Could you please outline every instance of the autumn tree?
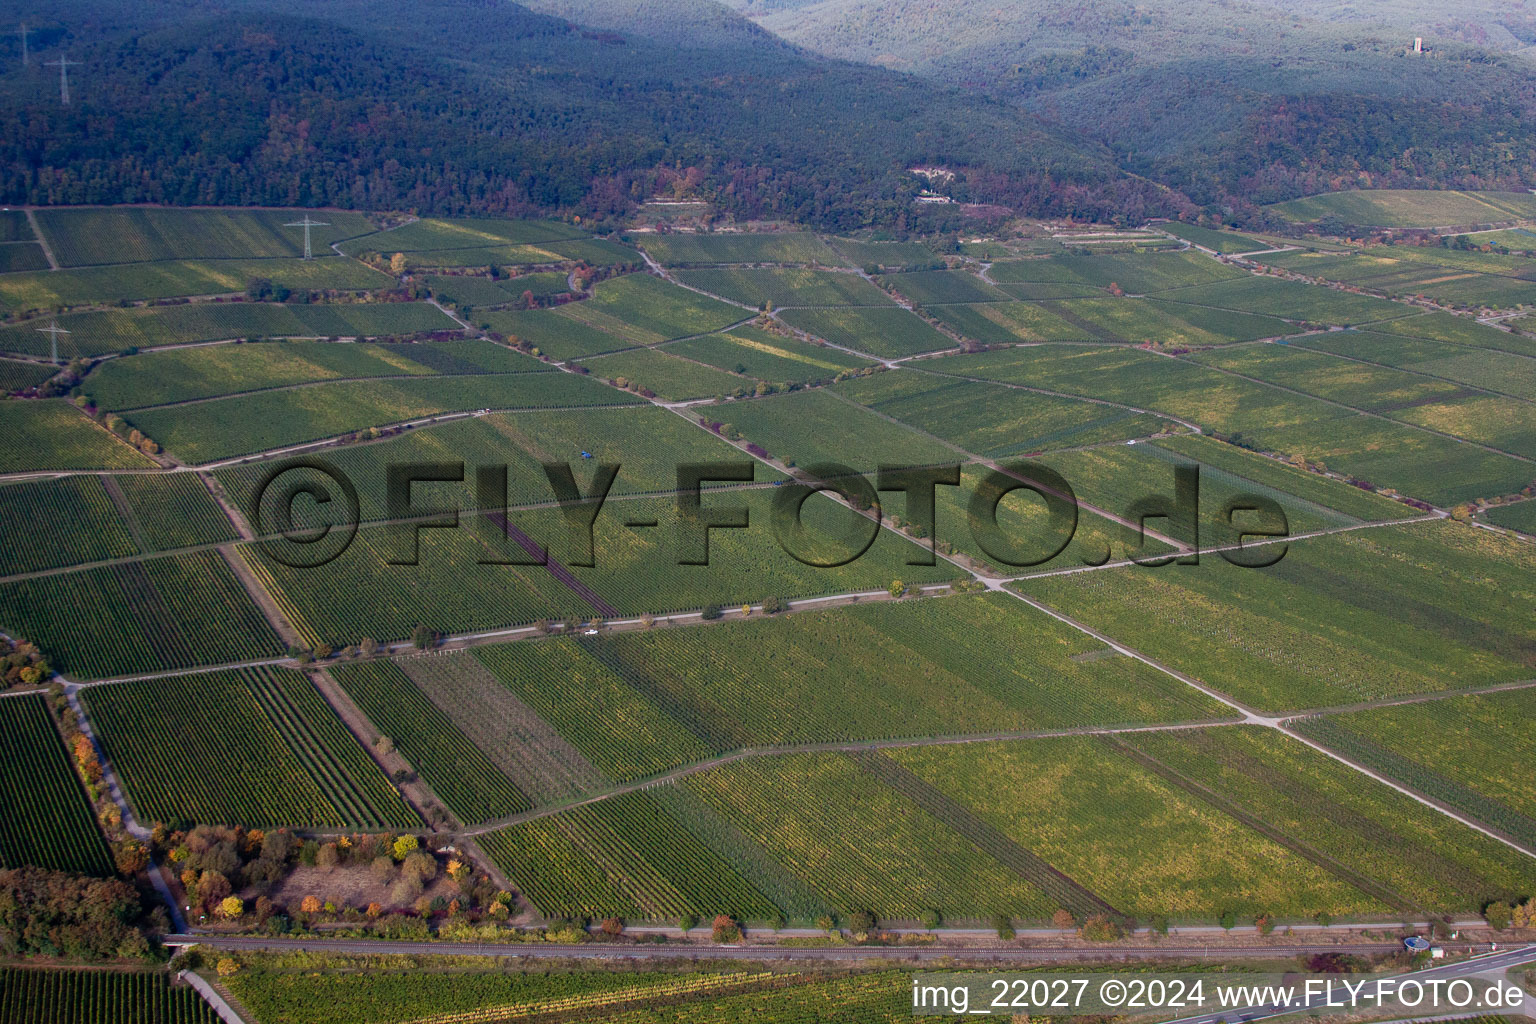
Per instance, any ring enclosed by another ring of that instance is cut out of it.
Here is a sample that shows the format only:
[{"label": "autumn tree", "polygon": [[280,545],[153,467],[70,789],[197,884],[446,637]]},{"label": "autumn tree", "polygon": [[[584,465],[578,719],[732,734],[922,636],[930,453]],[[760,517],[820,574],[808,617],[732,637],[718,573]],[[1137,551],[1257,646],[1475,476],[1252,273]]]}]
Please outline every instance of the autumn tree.
[{"label": "autumn tree", "polygon": [[223,899],[219,905],[219,914],[227,920],[233,920],[242,916],[245,911],[243,900],[237,896],[232,895]]}]

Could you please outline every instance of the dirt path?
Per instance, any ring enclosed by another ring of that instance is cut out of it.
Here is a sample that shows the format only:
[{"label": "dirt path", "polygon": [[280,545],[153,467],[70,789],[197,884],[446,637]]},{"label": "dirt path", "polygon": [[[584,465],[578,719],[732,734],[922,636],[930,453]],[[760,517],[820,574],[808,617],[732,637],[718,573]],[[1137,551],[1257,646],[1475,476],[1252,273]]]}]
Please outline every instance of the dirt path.
[{"label": "dirt path", "polygon": [[140,522],[129,504],[125,495],[113,477],[104,475],[101,479],[103,487],[123,521],[135,545],[141,553],[147,553],[152,550],[144,538]]},{"label": "dirt path", "polygon": [[[429,808],[434,806],[446,808],[428,784],[422,781],[412,765],[391,745],[390,753],[380,753],[378,742],[383,735],[334,679],[326,669],[317,668],[304,672],[327,704],[331,707],[378,767],[396,786],[414,811],[426,822],[431,822]],[[411,781],[395,782],[395,772],[407,772]]]},{"label": "dirt path", "polygon": [[49,270],[56,271],[61,269],[52,250],[51,246],[41,229],[33,208],[26,208],[25,213],[30,226],[33,231],[49,265]]},{"label": "dirt path", "polygon": [[281,639],[290,647],[304,648],[308,646],[296,628],[286,617],[272,596],[261,583],[244,559],[230,543],[217,547],[221,556]]}]

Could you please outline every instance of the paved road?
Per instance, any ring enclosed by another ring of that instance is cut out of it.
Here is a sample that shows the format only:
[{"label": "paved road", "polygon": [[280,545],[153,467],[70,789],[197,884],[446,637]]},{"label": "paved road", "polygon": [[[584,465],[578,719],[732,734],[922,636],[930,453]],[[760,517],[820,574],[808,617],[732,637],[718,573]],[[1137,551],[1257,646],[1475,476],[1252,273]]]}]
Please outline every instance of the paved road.
[{"label": "paved road", "polygon": [[219,949],[323,952],[355,954],[477,955],[482,956],[593,959],[680,959],[855,961],[878,959],[902,960],[1087,961],[1165,959],[1206,959],[1225,961],[1242,957],[1284,958],[1313,953],[1383,953],[1401,949],[1401,943],[1290,945],[1254,947],[1169,946],[1165,947],[1106,947],[1102,949],[1033,949],[1014,946],[965,947],[945,946],[862,946],[821,948],[798,948],[773,945],[685,946],[666,944],[624,945],[601,943],[566,945],[533,942],[494,944],[339,939],[335,940],[180,934],[165,936],[166,944],[184,945],[199,944]]},{"label": "paved road", "polygon": [[[1411,976],[1422,983],[1435,979],[1447,980],[1487,974],[1490,978],[1511,968],[1536,961],[1536,944],[1509,950],[1492,953],[1468,960],[1414,972]],[[1327,995],[1319,995],[1303,1003],[1289,1005],[1269,1004],[1228,1010],[1174,1020],[1167,1024],[1215,1024],[1219,1021],[1236,1022],[1248,1022],[1281,1015],[1298,1013],[1312,1008],[1326,1005]],[[1374,983],[1374,988],[1368,986],[1366,993],[1378,992],[1386,982],[1404,976],[1398,975]]]}]

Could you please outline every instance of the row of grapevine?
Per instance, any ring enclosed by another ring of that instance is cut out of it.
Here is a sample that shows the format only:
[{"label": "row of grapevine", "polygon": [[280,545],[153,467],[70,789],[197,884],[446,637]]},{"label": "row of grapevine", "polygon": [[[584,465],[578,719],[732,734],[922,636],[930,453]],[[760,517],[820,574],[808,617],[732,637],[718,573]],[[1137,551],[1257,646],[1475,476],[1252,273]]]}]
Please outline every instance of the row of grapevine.
[{"label": "row of grapevine", "polygon": [[0,628],[40,645],[60,671],[73,676],[99,678],[279,656],[284,649],[277,635],[217,551],[208,550],[0,583]]},{"label": "row of grapevine", "polygon": [[219,1017],[190,986],[172,985],[165,973],[34,969],[0,967],[0,1021],[4,1024],[217,1024]]},{"label": "row of grapevine", "polygon": [[0,576],[137,554],[138,549],[120,517],[100,477],[84,475],[42,481],[17,483],[0,487],[0,534],[8,539],[0,551]]},{"label": "row of grapevine", "polygon": [[250,669],[91,688],[84,696],[107,754],[121,776],[130,802],[140,820],[324,828],[363,828],[410,827],[419,823],[371,760],[303,676],[285,669]]},{"label": "row of grapevine", "polygon": [[0,702],[0,822],[0,867],[33,866],[108,877],[114,871],[112,859],[45,703],[45,696],[13,697]]},{"label": "row of grapevine", "polygon": [[386,736],[463,823],[505,816],[529,808],[529,800],[500,769],[458,729],[452,720],[431,702],[395,662],[376,661],[336,666],[330,674],[374,724]]}]

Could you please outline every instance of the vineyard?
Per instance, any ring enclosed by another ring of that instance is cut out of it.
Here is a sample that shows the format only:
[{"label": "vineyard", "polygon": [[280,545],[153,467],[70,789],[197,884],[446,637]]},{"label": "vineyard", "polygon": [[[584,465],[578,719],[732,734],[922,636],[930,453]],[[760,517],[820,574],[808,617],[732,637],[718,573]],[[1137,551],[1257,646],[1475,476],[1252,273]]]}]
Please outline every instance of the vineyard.
[{"label": "vineyard", "polygon": [[8,395],[35,387],[56,374],[57,368],[53,366],[7,359],[0,359],[0,395]]},{"label": "vineyard", "polygon": [[1528,500],[1512,504],[1491,508],[1485,514],[1486,520],[1495,525],[1536,536],[1536,503]]},{"label": "vineyard", "polygon": [[97,725],[103,749],[122,779],[128,799],[139,821],[364,829],[411,828],[420,822],[306,678],[288,669],[246,669],[94,687],[82,696]]},{"label": "vineyard", "polygon": [[649,390],[665,401],[679,401],[707,397],[723,396],[755,387],[755,380],[655,349],[637,349],[585,360],[580,364],[598,378],[610,381],[623,381],[638,388]]},{"label": "vineyard", "polygon": [[38,400],[34,401],[0,401],[0,474],[39,470],[152,468],[154,464],[148,457],[114,437],[63,400]]},{"label": "vineyard", "polygon": [[1231,347],[1194,355],[1193,359],[1201,363],[1370,412],[1388,412],[1403,408],[1411,408],[1460,395],[1463,390],[1454,383],[1390,368],[1348,360],[1298,347],[1269,345],[1248,345]]},{"label": "vineyard", "polygon": [[386,286],[390,279],[379,271],[344,257],[322,255],[310,260],[291,258],[156,262],[0,275],[0,305],[16,311],[39,311],[85,305],[106,305],[138,299],[164,299],[191,296],[235,295],[244,291],[252,278],[266,279],[289,289],[328,289],[362,291]]},{"label": "vineyard", "polygon": [[169,474],[120,474],[104,479],[108,487],[116,487],[134,518],[137,530],[151,550],[160,551],[205,544],[215,544],[237,539],[239,535],[229,517],[211,494],[202,478],[192,473]]},{"label": "vineyard", "polygon": [[1270,729],[1237,728],[1126,736],[1124,740],[1144,764],[1187,791],[1254,823],[1282,844],[1298,842],[1319,853],[1318,866],[1374,894],[1409,916],[1475,914],[1490,901],[1519,898],[1536,879],[1536,865],[1527,857],[1494,840],[1447,822],[1443,815],[1387,787],[1363,780],[1357,771]]},{"label": "vineyard", "polygon": [[[7,824],[0,832],[0,867],[36,866],[51,870],[110,877],[114,872],[114,864],[42,695],[0,700],[0,816]],[[0,1011],[4,1011],[4,986],[0,986]]]},{"label": "vineyard", "polygon": [[[1535,555],[1521,542],[1454,523],[1434,522],[1331,535],[1293,543],[1284,559],[1263,573],[1204,559],[1197,570],[1175,574],[1133,568],[1027,580],[1016,585],[1025,593],[1251,705],[1269,710],[1344,704],[1384,697],[1527,679],[1530,626],[1500,613],[1506,602],[1531,593]],[[1150,606],[1160,609],[1154,620],[1145,615]]]},{"label": "vineyard", "polygon": [[1122,912],[1143,918],[1160,913],[1179,920],[1213,920],[1228,910],[1249,920],[1265,912],[1287,919],[1308,918],[1319,912],[1357,916],[1389,913],[1388,907],[1342,880],[1317,870],[1316,865],[1128,758],[1115,757],[1097,737],[1074,737],[1016,742],[903,748],[887,752],[892,760],[980,820]]},{"label": "vineyard", "polygon": [[1295,345],[1447,379],[1529,400],[1536,400],[1536,359],[1511,359],[1508,354],[1491,350],[1471,350],[1454,344],[1407,338],[1361,331],[1296,339]]},{"label": "vineyard", "polygon": [[462,822],[471,822],[503,816],[529,808],[529,801],[498,767],[457,729],[453,721],[432,703],[396,663],[378,662],[336,665],[329,673],[383,735],[387,737]]},{"label": "vineyard", "polygon": [[341,435],[375,425],[386,425],[439,414],[480,409],[530,409],[635,404],[642,400],[622,395],[598,383],[569,374],[498,373],[469,376],[343,381],[256,393],[136,412],[128,417],[134,425],[187,461],[204,462]]},{"label": "vineyard", "polygon": [[30,968],[0,967],[0,1020],[8,1024],[218,1024],[220,1018],[189,985],[172,985],[167,974],[138,971],[54,970]]},{"label": "vineyard", "polygon": [[0,583],[0,630],[32,641],[48,652],[53,666],[67,675],[88,679],[162,671],[281,655],[284,649],[277,636],[217,551],[203,551]]},{"label": "vineyard", "polygon": [[745,319],[746,311],[674,285],[648,274],[638,273],[603,281],[596,287],[592,299],[559,307],[559,313],[641,344],[716,331]]},{"label": "vineyard", "polygon": [[1167,291],[1160,296],[1173,302],[1212,306],[1309,323],[1355,325],[1408,315],[1412,308],[1388,300],[1308,285],[1301,282],[1246,275],[1240,278]]},{"label": "vineyard", "polygon": [[807,233],[751,234],[679,234],[646,236],[642,245],[661,264],[674,266],[708,264],[763,263],[840,265],[841,261],[835,252],[817,237]]},{"label": "vineyard", "polygon": [[663,351],[775,384],[807,384],[826,383],[844,371],[871,366],[870,362],[828,346],[807,344],[752,327],[739,327],[728,333],[683,340],[667,344]]},{"label": "vineyard", "polygon": [[894,304],[893,300],[874,285],[856,274],[802,269],[764,269],[733,268],[678,271],[675,277],[686,286],[753,307],[824,306],[886,306]]},{"label": "vineyard", "polygon": [[1007,301],[1010,297],[975,275],[962,271],[943,270],[939,271],[922,271],[882,277],[880,281],[883,286],[896,292],[912,302],[921,305],[971,303]]},{"label": "vineyard", "polygon": [[1467,225],[1505,221],[1534,215],[1530,197],[1524,193],[1447,191],[1408,189],[1373,189],[1321,194],[1275,204],[1267,209],[1284,218],[1300,222],[1336,218],[1348,223],[1366,226],[1399,227],[1419,226],[1426,227]]},{"label": "vineyard", "polygon": [[[85,209],[43,209],[36,212],[37,223],[62,267],[188,259],[233,259],[303,256],[303,232],[283,225],[299,217],[298,210],[191,210],[156,208],[93,208]],[[315,248],[326,249],[333,241],[370,232],[373,228],[362,215],[335,211],[325,214],[330,226],[312,232]]]},{"label": "vineyard", "polygon": [[631,342],[562,314],[563,306],[552,310],[494,311],[475,314],[475,320],[511,339],[524,340],[554,360],[564,360],[616,351],[631,346]]},{"label": "vineyard", "polygon": [[0,533],[12,540],[0,549],[0,576],[135,554],[139,550],[122,522],[101,478],[85,475],[35,482],[14,483],[0,487]]},{"label": "vineyard", "polygon": [[1035,303],[1008,301],[984,303],[940,305],[929,307],[924,311],[937,318],[944,326],[968,339],[990,345],[1011,345],[1023,341],[1086,341],[1095,338],[1090,331]]},{"label": "vineyard", "polygon": [[[661,921],[690,913],[707,920],[722,912],[740,920],[764,921],[772,918],[777,908],[729,865],[672,818],[647,792],[635,792],[499,831],[480,840],[492,857],[546,917],[563,917],[620,915]],[[593,878],[606,878],[608,886],[592,887]]]},{"label": "vineyard", "polygon": [[808,390],[735,405],[721,413],[729,416],[728,426],[788,464],[804,467],[822,463],[842,463],[860,471],[873,471],[881,464],[912,466],[952,464],[967,461],[967,457],[940,442],[893,423],[823,390]]},{"label": "vineyard", "polygon": [[1294,329],[1281,320],[1224,310],[1211,310],[1152,299],[1095,297],[1071,299],[1047,304],[1047,308],[1105,341],[1168,346],[1212,346],[1276,336],[1292,333]]},{"label": "vineyard", "polygon": [[799,308],[785,311],[781,318],[788,325],[832,344],[879,357],[896,358],[956,347],[954,341],[928,324],[925,320],[904,309],[885,307],[846,307],[817,309]]},{"label": "vineyard", "polygon": [[1372,332],[1407,338],[1435,341],[1472,348],[1481,348],[1536,356],[1536,341],[1521,334],[1502,330],[1479,323],[1473,319],[1442,312],[1432,312],[1365,324],[1362,328]]}]

